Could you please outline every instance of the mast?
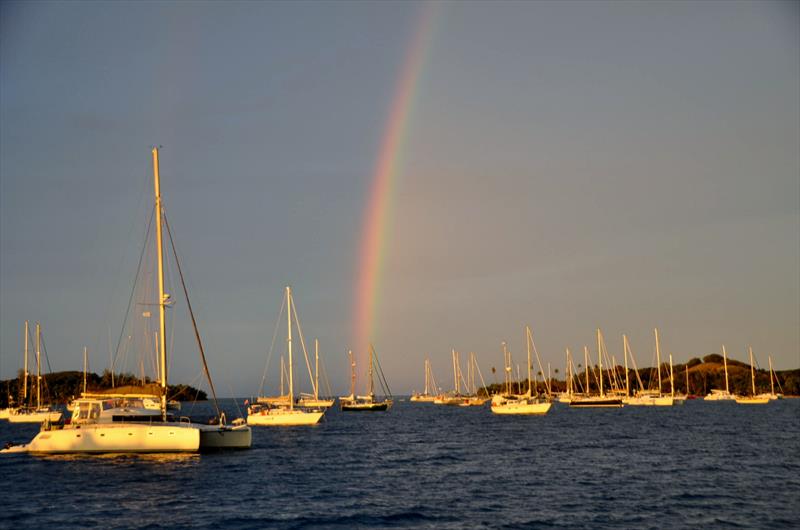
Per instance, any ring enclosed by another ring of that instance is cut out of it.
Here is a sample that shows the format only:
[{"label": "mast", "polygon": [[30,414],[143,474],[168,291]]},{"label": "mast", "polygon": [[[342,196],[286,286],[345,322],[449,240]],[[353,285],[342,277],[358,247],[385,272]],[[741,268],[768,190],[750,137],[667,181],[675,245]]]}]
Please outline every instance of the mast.
[{"label": "mast", "polygon": [[570,357],[570,353],[568,348],[566,348],[566,356],[567,382],[567,394],[571,399],[572,393],[572,365]]},{"label": "mast", "polygon": [[628,363],[628,343],[627,336],[623,333],[624,356],[625,374],[625,389],[626,397],[630,397],[630,391]]},{"label": "mast", "polygon": [[773,370],[771,358],[771,356],[768,356],[769,365],[770,373],[771,394],[771,395],[775,395],[774,389]]},{"label": "mast", "polygon": [[351,381],[350,390],[351,390],[350,394],[353,399],[355,396],[355,384],[356,380],[355,363],[352,353],[352,350],[348,350],[348,355],[350,359],[351,369]]},{"label": "mast", "polygon": [[164,272],[162,226],[162,205],[160,191],[160,184],[158,154],[158,148],[154,147],[152,151],[154,179],[155,213],[157,218],[156,229],[156,235],[159,301],[159,343],[161,383],[162,391],[161,401],[162,419],[166,422],[167,412],[168,372],[166,342],[166,320],[165,309],[170,297],[164,291]]},{"label": "mast", "polygon": [[724,364],[725,377],[726,389],[726,394],[729,394],[729,383],[727,367],[727,361],[726,350],[725,345],[722,345],[723,356]]},{"label": "mast", "polygon": [[429,395],[429,359],[426,358],[424,363],[425,367],[425,387],[424,394],[425,396]]},{"label": "mast", "polygon": [[751,370],[752,393],[754,397],[756,395],[755,382],[754,361],[753,358],[752,347],[749,347],[750,366]]},{"label": "mast", "polygon": [[83,393],[86,393],[87,385],[87,374],[88,366],[87,347],[84,347],[84,364],[83,385]]},{"label": "mast", "polygon": [[37,370],[37,411],[41,406],[41,377],[40,354],[40,325],[38,321],[36,324],[36,348]]},{"label": "mast", "polygon": [[689,381],[688,362],[685,366],[686,384],[686,393],[687,399],[690,394],[689,387]]},{"label": "mast", "polygon": [[507,350],[505,341],[502,341],[502,344],[504,356],[504,378],[506,389],[506,394],[511,396],[511,376],[510,374],[511,370],[510,361],[509,359],[510,355]]},{"label": "mast", "polygon": [[655,339],[656,345],[657,367],[658,373],[658,392],[661,397],[661,391],[662,387],[661,382],[661,372],[660,353],[660,349],[658,332],[657,328],[654,328]]},{"label": "mast", "polygon": [[674,390],[674,379],[673,366],[672,355],[670,352],[669,356],[670,364],[670,379],[671,395],[674,399],[675,388]]},{"label": "mast", "polygon": [[586,393],[588,396],[590,392],[589,390],[589,386],[590,382],[589,377],[589,363],[588,350],[588,346],[585,345],[584,348],[585,363],[586,381]]},{"label": "mast", "polygon": [[28,378],[28,353],[29,323],[26,319],[25,324],[24,347],[24,375],[23,398],[23,404],[27,405]]},{"label": "mast", "polygon": [[285,368],[285,361],[283,356],[281,356],[280,360],[281,368],[280,389],[280,396],[284,396],[284,390]]},{"label": "mast", "polygon": [[454,386],[455,394],[458,395],[460,390],[459,386],[458,375],[456,355],[456,351],[452,348],[452,358],[454,374]]},{"label": "mast", "polygon": [[373,349],[370,343],[369,352],[369,370],[368,368],[369,381],[368,394],[370,397],[374,397],[374,392],[373,369]]},{"label": "mast", "polygon": [[288,354],[288,379],[289,387],[290,409],[293,409],[294,400],[293,387],[293,371],[292,348],[292,328],[291,324],[292,304],[291,290],[289,286],[286,287],[287,305],[287,332]]},{"label": "mast", "polygon": [[602,357],[601,344],[602,338],[600,329],[598,327],[597,332],[598,351],[599,367],[599,394],[601,397],[604,395],[603,388],[603,378],[602,361]]},{"label": "mast", "polygon": [[318,339],[315,339],[315,379],[314,392],[315,400],[319,400],[319,390],[318,392],[319,384],[319,364],[318,343]]},{"label": "mast", "polygon": [[528,389],[528,397],[532,397],[531,374],[531,365],[530,346],[530,342],[529,338],[530,330],[528,326],[526,326],[526,337],[527,359],[527,367]]}]

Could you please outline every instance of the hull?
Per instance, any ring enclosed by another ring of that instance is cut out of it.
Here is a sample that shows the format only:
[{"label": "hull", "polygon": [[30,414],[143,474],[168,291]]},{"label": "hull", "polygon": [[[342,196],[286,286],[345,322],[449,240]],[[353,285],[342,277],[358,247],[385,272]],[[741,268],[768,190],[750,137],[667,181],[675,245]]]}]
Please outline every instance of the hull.
[{"label": "hull", "polygon": [[28,413],[12,414],[7,418],[10,423],[43,423],[44,421],[57,422],[62,418],[62,413],[59,411],[53,411],[49,412],[40,412]]},{"label": "hull", "polygon": [[731,394],[717,393],[713,393],[704,397],[704,401],[734,401],[735,397]]},{"label": "hull", "polygon": [[333,406],[335,399],[324,400],[326,399],[302,399],[302,398],[298,401],[298,405],[304,407],[323,407],[327,408]]},{"label": "hull", "polygon": [[0,409],[0,419],[8,419],[11,413],[12,409],[8,408],[3,408],[5,409]]},{"label": "hull", "polygon": [[343,403],[341,406],[341,411],[384,411],[388,410],[388,402],[380,402],[378,403],[355,403],[347,404]]},{"label": "hull", "polygon": [[199,426],[200,434],[200,450],[237,449],[249,449],[252,444],[252,431],[250,427],[246,425],[228,426],[204,426]]},{"label": "hull", "polygon": [[750,397],[739,397],[734,400],[738,404],[768,404],[771,398],[764,396],[766,397],[758,396],[752,396]]},{"label": "hull", "polygon": [[623,404],[633,406],[674,406],[676,399],[670,396],[645,396],[638,396],[627,398],[623,398]]},{"label": "hull", "polygon": [[493,405],[491,408],[492,412],[496,414],[515,415],[545,415],[550,409],[553,403],[520,403],[508,402],[501,405]]},{"label": "hull", "polygon": [[623,406],[622,398],[607,398],[597,397],[595,398],[586,398],[578,400],[573,400],[569,402],[570,407],[577,408],[619,408]]},{"label": "hull", "polygon": [[276,409],[269,409],[260,411],[252,414],[248,414],[247,421],[247,425],[262,426],[288,426],[311,425],[317,424],[321,419],[325,411],[316,411],[310,412],[297,409],[288,410]]},{"label": "hull", "polygon": [[12,453],[21,452],[45,454],[96,453],[150,453],[195,452],[200,448],[200,429],[188,424],[170,424],[162,425],[120,423],[116,424],[86,425],[41,431],[29,444],[14,446],[2,451]]},{"label": "hull", "polygon": [[426,395],[413,395],[415,396],[411,396],[410,401],[415,402],[420,402],[433,403],[436,398],[434,396]]}]

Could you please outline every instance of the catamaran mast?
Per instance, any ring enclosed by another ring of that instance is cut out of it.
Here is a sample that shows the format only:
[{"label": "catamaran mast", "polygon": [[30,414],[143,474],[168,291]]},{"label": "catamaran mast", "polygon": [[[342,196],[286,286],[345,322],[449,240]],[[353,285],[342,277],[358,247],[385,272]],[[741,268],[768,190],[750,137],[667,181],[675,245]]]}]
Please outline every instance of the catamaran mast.
[{"label": "catamaran mast", "polygon": [[603,387],[603,378],[602,359],[602,355],[601,344],[602,338],[600,329],[598,327],[597,332],[598,351],[599,367],[599,394],[601,397],[604,396]]},{"label": "catamaran mast", "polygon": [[590,383],[589,374],[589,365],[588,346],[584,345],[585,366],[586,378],[586,391],[587,395],[590,393],[589,388]]},{"label": "catamaran mast", "polygon": [[531,367],[530,344],[529,336],[530,334],[530,330],[528,326],[526,326],[526,338],[527,360],[527,367],[528,389],[528,397],[532,397],[531,372]]},{"label": "catamaran mast", "polygon": [[87,374],[88,366],[87,347],[84,347],[84,366],[83,387],[83,393],[86,393],[87,387]]},{"label": "catamaran mast", "polygon": [[771,356],[768,356],[768,357],[770,372],[770,373],[771,395],[775,395],[774,389],[773,370],[771,358]]},{"label": "catamaran mast", "polygon": [[625,389],[626,397],[630,397],[629,371],[628,366],[628,343],[627,336],[623,333],[624,358],[625,372]]},{"label": "catamaran mast", "polygon": [[751,370],[752,393],[754,397],[756,395],[755,382],[754,361],[753,356],[752,347],[749,347],[750,366]]},{"label": "catamaran mast", "polygon": [[670,379],[671,395],[674,399],[675,388],[674,390],[674,381],[673,364],[672,355],[670,352],[669,356],[670,364]]},{"label": "catamaran mast", "polygon": [[294,402],[293,385],[293,370],[292,347],[292,327],[291,323],[292,307],[292,303],[291,290],[289,286],[286,287],[287,305],[287,332],[288,354],[288,372],[289,394],[290,401],[289,408],[293,409]]},{"label": "catamaran mast", "polygon": [[166,342],[166,319],[165,308],[169,298],[164,289],[164,273],[162,227],[162,207],[160,191],[160,184],[158,154],[158,147],[152,148],[154,179],[155,213],[157,219],[156,228],[157,261],[158,277],[159,301],[159,329],[160,379],[162,390],[161,400],[162,418],[166,422],[167,412],[168,372]]},{"label": "catamaran mast", "polygon": [[368,372],[369,378],[369,383],[368,394],[370,397],[374,397],[374,392],[373,369],[373,350],[370,344],[369,351],[369,368]]},{"label": "catamaran mast", "polygon": [[315,377],[314,394],[315,400],[319,400],[319,364],[318,343],[318,339],[315,339]]},{"label": "catamaran mast", "polygon": [[355,396],[355,385],[356,381],[355,362],[352,354],[352,350],[348,350],[348,355],[350,360],[351,366],[351,375],[350,396],[354,398]]}]

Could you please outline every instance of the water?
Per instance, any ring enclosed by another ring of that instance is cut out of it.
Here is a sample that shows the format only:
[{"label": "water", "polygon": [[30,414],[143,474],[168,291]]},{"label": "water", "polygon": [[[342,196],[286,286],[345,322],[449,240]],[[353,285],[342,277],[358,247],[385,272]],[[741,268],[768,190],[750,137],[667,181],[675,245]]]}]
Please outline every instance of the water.
[{"label": "water", "polygon": [[[752,527],[800,527],[796,511],[800,501],[800,400],[789,399],[758,406],[691,401],[682,407],[575,410],[557,403],[545,417],[498,417],[485,408],[455,408],[398,401],[389,413],[344,413],[331,409],[321,424],[311,428],[254,428],[252,450],[220,454],[149,456],[58,456],[3,455],[0,459],[0,486],[3,492],[0,527],[163,528],[312,528],[467,528]],[[28,441],[39,427],[0,422],[0,440]],[[231,418],[236,408],[231,400],[225,406]],[[199,405],[190,413],[200,415],[209,412]]]}]

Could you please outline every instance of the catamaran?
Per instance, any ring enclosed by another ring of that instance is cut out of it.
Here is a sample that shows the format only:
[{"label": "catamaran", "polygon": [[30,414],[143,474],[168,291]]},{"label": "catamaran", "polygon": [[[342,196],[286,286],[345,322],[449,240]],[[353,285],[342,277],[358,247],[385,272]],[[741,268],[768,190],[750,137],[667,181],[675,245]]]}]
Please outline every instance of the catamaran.
[{"label": "catamaran", "polygon": [[[659,334],[657,328],[654,328],[656,365],[655,373],[651,372],[650,383],[651,388],[645,389],[642,383],[633,353],[630,348],[627,336],[623,334],[623,340],[625,360],[626,380],[626,395],[623,400],[624,404],[634,406],[672,406],[674,403],[674,383],[673,386],[673,392],[669,395],[665,395],[662,391],[661,363]],[[633,364],[636,377],[639,384],[639,389],[635,395],[631,395],[629,381],[627,363],[629,355]],[[657,389],[652,389],[652,380],[654,374],[657,379]]]},{"label": "catamaran", "polygon": [[[287,309],[287,337],[288,359],[288,403],[253,403],[248,409],[247,423],[251,425],[264,426],[288,426],[311,425],[317,424],[325,414],[325,409],[295,406],[294,390],[292,338],[293,316],[297,317],[293,302],[291,288],[287,285],[285,293],[285,301]],[[298,330],[300,329],[298,320]]]},{"label": "catamaran", "polygon": [[[598,327],[597,332],[599,372],[598,383],[598,395],[574,396],[568,405],[575,408],[592,408],[623,407],[622,397],[614,394],[606,394],[604,391],[604,377],[602,365],[603,354],[604,348],[602,334]],[[588,350],[589,349],[585,348],[586,376],[586,391],[589,392],[589,373]]]},{"label": "catamaran", "polygon": [[[372,345],[370,343],[369,350],[368,385],[368,391],[366,396],[355,395],[355,380],[356,382],[355,362],[351,351],[347,351],[351,364],[351,380],[350,395],[345,397],[340,397],[340,405],[342,411],[386,411],[390,409],[393,403],[392,397],[387,383],[376,354]],[[377,364],[379,378],[379,382],[384,392],[384,399],[377,399],[374,390],[374,364]]]},{"label": "catamaran", "polygon": [[[335,399],[320,397],[319,392],[320,385],[319,380],[320,367],[319,348],[319,341],[315,338],[315,367],[313,389],[313,394],[301,393],[300,397],[297,402],[301,407],[320,407],[327,408],[333,406]],[[329,388],[328,395],[331,395]]]},{"label": "catamaran", "polygon": [[251,444],[251,430],[239,419],[231,425],[227,424],[216,403],[216,394],[213,386],[180,266],[171,233],[169,237],[187,303],[187,308],[192,320],[204,368],[218,412],[219,423],[206,425],[193,423],[187,418],[176,418],[168,408],[168,359],[166,343],[166,308],[174,303],[164,289],[163,227],[165,220],[160,191],[158,148],[152,148],[156,227],[156,248],[158,277],[159,332],[157,338],[159,386],[158,407],[148,398],[137,399],[127,394],[111,396],[81,398],[76,402],[70,422],[63,425],[44,421],[41,430],[30,443],[18,445],[10,444],[1,452],[24,452],[48,454],[69,453],[122,453],[195,452],[202,449],[235,448],[249,448]]},{"label": "catamaran", "polygon": [[[494,414],[508,415],[544,415],[549,411],[552,405],[551,401],[547,399],[541,399],[537,396],[533,396],[533,389],[531,375],[531,344],[533,340],[530,328],[526,326],[527,362],[527,377],[528,385],[527,392],[521,396],[511,397],[497,403],[492,402],[491,409]],[[548,396],[550,393],[549,386],[546,385]]]}]

